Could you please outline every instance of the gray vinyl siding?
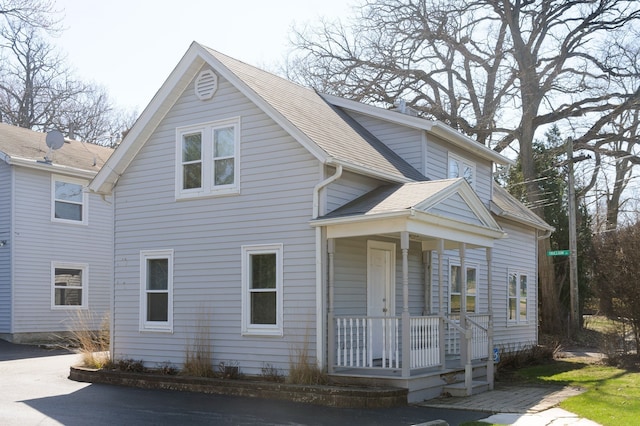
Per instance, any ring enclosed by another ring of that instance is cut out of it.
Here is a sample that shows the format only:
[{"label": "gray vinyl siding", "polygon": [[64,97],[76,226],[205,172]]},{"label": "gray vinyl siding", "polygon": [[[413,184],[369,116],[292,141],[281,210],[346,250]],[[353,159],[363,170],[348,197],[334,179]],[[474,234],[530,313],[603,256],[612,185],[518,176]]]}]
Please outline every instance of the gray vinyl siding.
[{"label": "gray vinyl siding", "polygon": [[484,225],[477,217],[464,200],[459,194],[455,194],[428,210],[428,212],[464,222],[479,225]]},{"label": "gray vinyl siding", "polygon": [[11,192],[12,177],[11,166],[0,160],[0,241],[6,240],[7,244],[0,248],[0,334],[6,334],[11,332],[11,315],[12,309],[11,286],[11,225],[12,221],[11,212],[12,203]]},{"label": "gray vinyl siding", "polygon": [[351,111],[348,111],[349,115],[362,125],[372,134],[395,152],[408,163],[420,172],[424,172],[424,156],[425,152],[423,144],[423,131],[372,117]]},{"label": "gray vinyl siding", "polygon": [[[402,254],[399,240],[387,239],[376,236],[372,236],[368,238],[345,238],[336,240],[336,249],[334,257],[336,282],[334,286],[334,312],[336,316],[367,316],[367,240],[391,242],[396,244],[395,295],[395,310],[396,316],[401,315],[403,308]],[[421,247],[419,243],[412,243],[408,252],[409,262],[409,311],[412,316],[421,316],[425,310],[424,296],[425,292],[424,270]]]},{"label": "gray vinyl siding", "polygon": [[[221,362],[236,363],[244,374],[259,374],[266,362],[286,373],[290,354],[307,342],[310,357],[316,354],[315,254],[315,231],[310,225],[313,188],[322,178],[318,161],[287,133],[225,80],[220,77],[218,90],[211,101],[199,101],[190,84],[142,148],[119,181],[115,191],[116,205],[115,251],[116,255],[114,357],[141,359],[150,366],[167,362],[182,365],[188,345],[196,336],[197,326],[211,340],[214,366]],[[240,194],[175,201],[175,169],[176,127],[213,121],[240,116]],[[282,337],[242,336],[241,331],[241,246],[258,244],[283,244],[283,294],[284,324]],[[173,333],[140,331],[140,250],[174,249],[173,303]]]},{"label": "gray vinyl siding", "polygon": [[52,286],[51,261],[87,265],[89,274],[87,285],[88,296],[87,309],[94,318],[93,328],[98,328],[103,317],[109,313],[112,276],[113,254],[113,207],[108,198],[103,200],[100,196],[88,194],[87,226],[51,222],[51,174],[44,171],[16,167],[14,171],[15,183],[15,217],[13,242],[14,292],[13,333],[42,333],[62,331],[77,327],[77,309],[52,308]]},{"label": "gray vinyl siding", "polygon": [[[512,349],[515,344],[525,345],[537,342],[537,306],[538,302],[537,277],[537,238],[535,230],[517,225],[511,222],[500,220],[499,224],[508,234],[508,238],[497,241],[493,250],[493,270],[494,292],[493,300],[494,326],[495,331],[494,340],[497,346],[501,345]],[[511,269],[526,273],[528,277],[528,301],[527,306],[528,316],[527,323],[523,325],[515,325],[507,322],[507,274]]]},{"label": "gray vinyl siding", "polygon": [[492,184],[493,180],[492,169],[492,162],[474,157],[471,153],[465,152],[433,136],[429,136],[427,144],[427,169],[426,176],[432,179],[444,179],[448,178],[448,156],[449,152],[475,164],[476,168],[476,172],[474,190],[482,201],[485,206],[488,206],[492,195]]},{"label": "gray vinyl siding", "polygon": [[384,184],[383,182],[360,175],[348,172],[343,172],[341,178],[329,185],[326,191],[326,205],[327,207],[326,212],[320,214],[328,213],[357,198]]}]

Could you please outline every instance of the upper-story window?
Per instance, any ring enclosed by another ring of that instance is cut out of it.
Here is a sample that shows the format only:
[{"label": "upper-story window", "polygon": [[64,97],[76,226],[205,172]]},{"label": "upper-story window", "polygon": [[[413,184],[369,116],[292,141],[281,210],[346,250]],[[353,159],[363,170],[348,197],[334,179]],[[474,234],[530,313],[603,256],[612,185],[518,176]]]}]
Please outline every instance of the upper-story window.
[{"label": "upper-story window", "polygon": [[87,195],[84,190],[85,182],[76,179],[54,175],[52,178],[52,200],[51,217],[52,221],[81,224],[87,224]]},{"label": "upper-story window", "polygon": [[176,198],[186,198],[230,194],[239,192],[239,118],[227,120],[180,128],[177,129],[176,160]]},{"label": "upper-story window", "polygon": [[448,162],[448,178],[457,178],[462,177],[473,187],[475,187],[475,177],[476,167],[474,163],[466,160],[454,154],[449,153]]}]

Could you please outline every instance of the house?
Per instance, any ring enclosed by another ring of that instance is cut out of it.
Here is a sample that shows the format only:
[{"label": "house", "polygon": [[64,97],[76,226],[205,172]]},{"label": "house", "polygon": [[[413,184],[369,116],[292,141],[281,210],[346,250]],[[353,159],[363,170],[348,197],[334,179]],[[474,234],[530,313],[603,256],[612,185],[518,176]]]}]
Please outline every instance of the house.
[{"label": "house", "polygon": [[338,381],[370,381],[408,388],[410,402],[440,395],[446,382],[461,381],[462,394],[470,394],[478,381],[484,388],[492,386],[493,347],[518,347],[537,342],[536,242],[551,229],[493,182],[493,166],[511,161],[443,124],[319,93],[193,43],[111,158],[90,184],[91,191],[115,197],[115,254],[112,357],[141,359],[151,367],[169,362],[181,366],[195,342],[210,342],[214,365],[232,363],[251,376],[275,368],[286,374],[301,350]]},{"label": "house", "polygon": [[79,316],[87,320],[95,316],[95,322],[85,321],[86,326],[98,329],[103,318],[110,311],[113,265],[113,205],[110,197],[88,193],[87,185],[111,154],[113,149],[63,138],[60,132],[41,133],[0,123],[0,338],[18,343],[38,342],[63,337],[71,330],[80,326]]}]

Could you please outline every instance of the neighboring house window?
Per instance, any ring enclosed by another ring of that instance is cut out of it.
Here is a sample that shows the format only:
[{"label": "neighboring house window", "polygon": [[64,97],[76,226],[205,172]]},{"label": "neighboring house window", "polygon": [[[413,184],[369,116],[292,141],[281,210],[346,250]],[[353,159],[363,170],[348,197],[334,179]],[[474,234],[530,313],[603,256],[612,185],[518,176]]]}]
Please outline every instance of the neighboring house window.
[{"label": "neighboring house window", "polygon": [[87,304],[87,290],[88,266],[83,264],[73,264],[52,262],[52,308],[86,308]]},{"label": "neighboring house window", "polygon": [[454,154],[449,154],[448,174],[448,178],[458,178],[463,177],[473,188],[475,184],[475,163],[467,161],[460,157]]},{"label": "neighboring house window", "polygon": [[87,220],[87,195],[84,190],[85,182],[75,179],[53,175],[52,178],[52,221],[69,223],[86,224]]},{"label": "neighboring house window", "polygon": [[152,251],[141,251],[141,296],[140,319],[140,330],[172,331],[173,325],[173,250],[150,250]]},{"label": "neighboring house window", "polygon": [[510,270],[508,276],[508,321],[514,323],[527,323],[528,292],[528,274]]},{"label": "neighboring house window", "polygon": [[[460,313],[462,310],[462,295],[463,291],[462,274],[462,267],[458,264],[451,264],[450,269],[450,313]],[[466,266],[467,273],[466,282],[466,312],[477,312],[477,268],[473,266]]]},{"label": "neighboring house window", "polygon": [[233,119],[177,129],[176,162],[176,198],[185,198],[231,194],[239,192],[239,138],[240,130],[239,119]]},{"label": "neighboring house window", "polygon": [[283,274],[282,269],[283,262],[282,258],[283,248],[282,244],[275,244],[271,245],[242,246],[242,334],[271,335],[279,336],[283,335],[282,320],[282,278]]}]

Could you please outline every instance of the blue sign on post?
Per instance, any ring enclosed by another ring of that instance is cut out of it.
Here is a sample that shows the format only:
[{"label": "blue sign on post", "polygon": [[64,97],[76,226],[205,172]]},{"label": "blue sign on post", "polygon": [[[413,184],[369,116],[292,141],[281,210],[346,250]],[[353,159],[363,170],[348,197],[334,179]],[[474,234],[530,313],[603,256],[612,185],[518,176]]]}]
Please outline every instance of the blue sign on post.
[{"label": "blue sign on post", "polygon": [[494,363],[499,363],[500,359],[500,357],[499,348],[494,348],[493,351],[493,357]]}]

